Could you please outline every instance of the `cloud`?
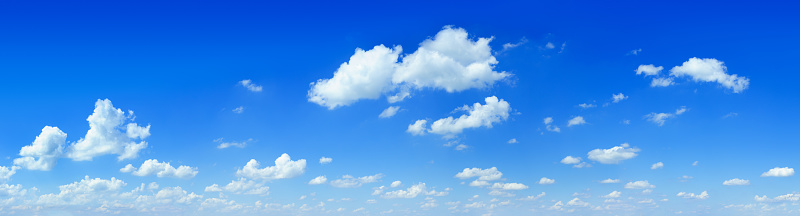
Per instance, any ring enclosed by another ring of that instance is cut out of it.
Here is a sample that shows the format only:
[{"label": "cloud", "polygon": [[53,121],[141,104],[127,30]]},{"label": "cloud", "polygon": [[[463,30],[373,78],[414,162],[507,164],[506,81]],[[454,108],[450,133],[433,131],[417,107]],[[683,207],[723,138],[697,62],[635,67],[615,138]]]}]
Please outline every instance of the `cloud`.
[{"label": "cloud", "polygon": [[618,93],[620,94],[612,94],[612,103],[617,103],[623,100],[628,99],[628,96],[626,96],[622,93]]},{"label": "cloud", "polygon": [[411,133],[411,134],[416,136],[423,135],[427,132],[426,131],[427,120],[418,120],[414,123],[409,125],[407,131],[405,132]]},{"label": "cloud", "polygon": [[549,131],[556,132],[560,132],[560,128],[556,126],[550,124],[554,121],[552,117],[547,117],[544,119],[544,123],[546,126],[546,130]]},{"label": "cloud", "polygon": [[555,180],[544,177],[543,177],[539,180],[538,184],[545,185],[554,184],[555,182]]},{"label": "cloud", "polygon": [[546,125],[550,124],[554,121],[552,117],[546,117],[543,121],[545,125]]},{"label": "cloud", "polygon": [[220,187],[216,184],[206,187],[204,191],[207,192],[223,192],[221,191],[230,192],[236,194],[262,195],[269,195],[269,187],[263,185],[263,183],[257,182],[243,178],[239,178],[241,179],[231,181],[230,183],[223,187]]},{"label": "cloud", "polygon": [[679,197],[681,197],[685,199],[698,199],[703,200],[709,198],[707,191],[703,191],[702,193],[698,194],[697,195],[693,193],[680,192],[676,195]]},{"label": "cloud", "polygon": [[363,184],[376,182],[384,176],[384,175],[379,173],[371,176],[365,176],[356,178],[352,176],[348,175],[344,175],[341,179],[337,179],[330,182],[331,185],[335,187],[344,188],[352,188],[359,187]]},{"label": "cloud", "polygon": [[656,163],[651,166],[651,170],[660,169],[664,167],[664,164],[662,162],[658,162]]},{"label": "cloud", "polygon": [[723,182],[723,185],[732,186],[737,186],[750,185],[750,182],[751,181],[742,179],[735,178],[733,179],[727,180]]},{"label": "cloud", "polygon": [[402,185],[402,182],[400,181],[395,181],[391,183],[390,187],[398,187]]},{"label": "cloud", "polygon": [[240,81],[239,80],[238,84],[248,89],[249,91],[254,92],[261,92],[262,90],[262,86],[257,85],[252,82],[251,80],[247,79],[244,80]]},{"label": "cloud", "polygon": [[609,149],[595,149],[591,151],[587,154],[589,159],[595,161],[605,164],[617,164],[624,160],[630,159],[635,157],[639,154],[635,153],[641,151],[637,148],[631,148],[628,143],[624,143],[619,146],[616,146]]},{"label": "cloud", "polygon": [[769,171],[762,173],[761,177],[784,177],[793,176],[795,172],[793,168],[786,167],[780,168],[782,167],[776,167],[774,168],[769,170]]},{"label": "cloud", "polygon": [[519,183],[494,183],[491,188],[491,189],[498,190],[521,190],[528,189],[529,187],[523,184]]},{"label": "cloud", "polygon": [[674,84],[674,79],[670,77],[671,78],[653,78],[651,83],[650,86],[653,87],[667,87]]},{"label": "cloud", "polygon": [[604,198],[619,198],[621,196],[621,192],[617,191],[612,191],[612,192],[606,195],[602,196]]},{"label": "cloud", "polygon": [[463,171],[456,174],[455,177],[461,179],[467,179],[477,177],[479,178],[476,180],[484,181],[492,181],[497,180],[501,178],[503,174],[499,171],[498,171],[496,167],[493,167],[488,169],[472,168],[465,168]]},{"label": "cloud", "polygon": [[800,194],[796,193],[791,193],[789,194],[781,195],[771,199],[764,195],[760,197],[757,194],[754,199],[758,202],[777,202],[792,201],[796,201],[800,200]]},{"label": "cloud", "polygon": [[579,104],[578,106],[584,109],[586,109],[596,107],[596,105],[594,104],[581,103],[583,104]]},{"label": "cloud", "polygon": [[379,114],[379,118],[389,118],[393,116],[397,113],[400,108],[399,106],[390,106],[384,110]]},{"label": "cloud", "polygon": [[5,166],[0,166],[0,182],[5,182],[9,180],[10,180],[11,176],[13,176],[20,167],[16,166],[7,167]]},{"label": "cloud", "polygon": [[625,185],[624,188],[629,189],[646,189],[655,188],[655,186],[650,184],[647,180],[642,180],[644,181],[640,181],[630,182]]},{"label": "cloud", "polygon": [[659,74],[663,69],[663,66],[659,66],[657,67],[652,64],[648,64],[650,65],[641,65],[635,70],[637,75],[639,75],[643,74],[646,76],[655,76]]},{"label": "cloud", "polygon": [[523,198],[517,199],[519,200],[523,200],[527,201],[538,200],[540,198],[545,196],[547,194],[544,192],[541,193],[535,196],[528,196]]},{"label": "cloud", "polygon": [[321,157],[319,161],[319,163],[325,165],[323,164],[328,164],[332,162],[332,158],[325,157]]},{"label": "cloud", "polygon": [[150,126],[142,127],[135,123],[131,123],[125,124],[128,120],[132,121],[134,117],[131,110],[127,116],[122,110],[114,107],[109,99],[96,101],[93,114],[87,118],[90,128],[85,137],[79,140],[67,148],[66,156],[77,161],[84,161],[91,160],[95,157],[110,154],[115,154],[119,155],[116,159],[121,160],[130,159],[138,157],[138,152],[147,147],[147,143],[143,141],[138,142],[134,141],[147,138],[150,134],[149,132]]},{"label": "cloud", "polygon": [[236,141],[230,142],[225,142],[224,143],[223,138],[219,138],[214,140],[214,142],[220,143],[219,144],[217,147],[219,149],[223,149],[231,147],[244,148],[247,144],[247,142],[251,142],[254,140],[251,138],[245,141],[239,142],[234,142]]},{"label": "cloud", "polygon": [[627,53],[626,55],[637,55],[643,50],[640,48],[638,49],[632,50]]},{"label": "cloud", "polygon": [[85,204],[92,200],[101,196],[109,194],[109,193],[118,191],[127,183],[113,177],[110,179],[102,179],[98,178],[90,179],[89,176],[85,176],[85,178],[77,182],[59,186],[60,192],[59,194],[49,194],[41,195],[38,201],[40,203],[53,205],[60,204]]},{"label": "cloud", "polygon": [[658,125],[659,126],[663,126],[666,120],[672,118],[673,118],[684,113],[689,110],[684,106],[683,106],[679,108],[678,108],[674,114],[672,113],[654,113],[654,112],[644,116],[645,119]]},{"label": "cloud", "polygon": [[[464,129],[484,127],[489,128],[493,128],[493,123],[497,123],[507,119],[511,110],[509,103],[492,95],[491,97],[485,98],[485,105],[476,102],[472,107],[465,105],[455,110],[461,110],[469,112],[457,118],[450,117],[439,119],[432,123],[430,129],[426,132],[443,135],[447,137],[451,137],[462,132]],[[414,135],[422,134],[419,130],[419,126],[424,127],[426,121],[422,120],[418,120],[413,124],[409,126],[408,131]]]},{"label": "cloud", "polygon": [[578,116],[573,118],[568,121],[568,125],[566,126],[570,127],[575,125],[579,125],[586,124],[586,122],[582,116]]},{"label": "cloud", "polygon": [[172,166],[167,162],[159,162],[155,159],[149,159],[144,162],[138,169],[129,164],[124,167],[120,171],[125,173],[130,172],[134,175],[139,176],[144,176],[155,175],[159,177],[184,178],[193,178],[198,172],[198,168],[194,167],[187,166],[181,165],[177,169]]},{"label": "cloud", "polygon": [[231,111],[238,114],[240,114],[244,112],[244,107],[242,106],[240,106],[236,108]]},{"label": "cloud", "polygon": [[618,183],[621,181],[618,179],[609,179],[611,178],[599,181],[599,183],[607,184],[610,183]]},{"label": "cloud", "polygon": [[308,184],[312,185],[316,185],[323,184],[327,182],[327,180],[326,176],[318,176],[308,182]]},{"label": "cloud", "polygon": [[735,93],[739,93],[748,88],[749,86],[749,79],[745,77],[740,77],[735,74],[727,74],[727,68],[723,62],[713,58],[698,58],[694,57],[691,58],[680,66],[673,67],[670,71],[670,76],[680,77],[687,76],[692,78],[696,82],[716,82],[726,88],[730,89]]},{"label": "cloud", "polygon": [[474,42],[464,29],[446,26],[432,38],[423,41],[415,52],[402,57],[402,61],[398,61],[403,47],[388,48],[383,45],[378,45],[367,51],[357,48],[355,53],[348,62],[342,64],[334,73],[333,77],[329,79],[321,79],[311,83],[308,93],[308,101],[333,109],[342,106],[346,106],[362,99],[376,99],[385,94],[396,94],[388,99],[392,102],[397,102],[407,97],[411,89],[441,89],[451,93],[475,88],[480,89],[489,87],[496,82],[510,77],[511,73],[494,71],[494,67],[498,62],[492,54],[491,48],[488,44],[493,38],[479,38]]},{"label": "cloud", "polygon": [[564,164],[576,164],[580,163],[582,159],[579,157],[566,156],[566,157],[561,160],[561,163]]},{"label": "cloud", "polygon": [[257,180],[269,180],[291,178],[301,175],[305,172],[306,164],[306,159],[301,159],[293,162],[288,154],[284,153],[275,160],[275,166],[270,166],[263,168],[259,168],[260,166],[259,162],[252,158],[243,168],[236,171],[236,175],[240,177],[244,177]]},{"label": "cloud", "polygon": [[509,50],[520,46],[528,42],[528,40],[524,37],[523,37],[518,41],[520,42],[514,43],[509,43],[503,44],[503,49],[498,53],[501,53]]},{"label": "cloud", "polygon": [[513,138],[509,140],[506,142],[509,144],[514,144],[519,143],[516,138]]},{"label": "cloud", "polygon": [[45,126],[40,133],[35,139],[31,145],[22,147],[19,154],[23,158],[17,158],[13,160],[14,164],[23,168],[31,170],[45,170],[43,171],[51,170],[56,164],[57,159],[63,154],[67,134],[56,127]]},{"label": "cloud", "polygon": [[405,190],[400,190],[392,191],[384,193],[381,197],[386,199],[405,198],[414,198],[419,195],[438,196],[444,196],[450,193],[446,191],[438,192],[434,190],[430,190],[427,188],[425,183],[419,183],[410,187]]}]

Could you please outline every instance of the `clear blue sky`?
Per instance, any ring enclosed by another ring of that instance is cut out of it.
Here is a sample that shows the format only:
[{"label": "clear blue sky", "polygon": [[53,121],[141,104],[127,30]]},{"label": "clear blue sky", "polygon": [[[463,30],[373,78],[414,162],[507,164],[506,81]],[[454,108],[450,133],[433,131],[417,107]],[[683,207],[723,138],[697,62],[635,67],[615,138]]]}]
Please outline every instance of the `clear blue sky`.
[{"label": "clear blue sky", "polygon": [[795,65],[800,47],[799,3],[786,1],[733,2],[725,1],[622,1],[606,3],[592,1],[450,2],[377,2],[149,1],[11,1],[0,2],[0,156],[0,214],[7,215],[166,215],[382,215],[522,215],[670,215],[675,214],[774,215],[797,214],[800,195],[794,168],[798,167],[800,75]]}]

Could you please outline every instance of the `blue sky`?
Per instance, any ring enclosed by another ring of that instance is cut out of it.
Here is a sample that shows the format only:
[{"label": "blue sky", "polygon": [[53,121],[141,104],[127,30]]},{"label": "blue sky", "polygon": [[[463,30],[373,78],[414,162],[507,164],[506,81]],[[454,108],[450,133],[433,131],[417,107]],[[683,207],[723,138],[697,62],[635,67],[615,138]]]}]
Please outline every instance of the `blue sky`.
[{"label": "blue sky", "polygon": [[294,3],[187,1],[69,2],[11,1],[0,3],[0,91],[0,132],[0,214],[7,215],[220,215],[523,215],[670,215],[677,214],[774,215],[797,214],[800,194],[794,170],[800,161],[796,157],[800,99],[795,62],[800,44],[796,3],[765,1],[754,3],[680,1],[598,3],[581,1],[492,3],[486,2],[300,2]]}]

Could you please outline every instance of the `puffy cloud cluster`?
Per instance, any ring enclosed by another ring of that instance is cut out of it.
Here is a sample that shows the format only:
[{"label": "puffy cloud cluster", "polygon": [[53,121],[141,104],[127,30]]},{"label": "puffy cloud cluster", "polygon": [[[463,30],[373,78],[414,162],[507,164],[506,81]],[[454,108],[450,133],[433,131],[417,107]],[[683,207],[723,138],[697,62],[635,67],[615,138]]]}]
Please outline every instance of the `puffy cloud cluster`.
[{"label": "puffy cloud cluster", "polygon": [[467,179],[471,178],[478,177],[477,179],[470,184],[470,186],[483,186],[488,185],[488,181],[498,180],[503,176],[502,172],[498,171],[496,167],[493,167],[488,169],[474,168],[465,168],[463,171],[456,174],[455,177],[461,179]]},{"label": "puffy cloud cluster", "polygon": [[379,173],[374,175],[368,176],[359,177],[357,178],[350,175],[345,175],[338,179],[330,181],[331,186],[342,188],[355,188],[367,183],[372,183],[376,182],[381,179],[384,175]]},{"label": "puffy cloud cluster", "polygon": [[17,166],[5,167],[7,166],[0,166],[0,182],[8,181],[16,172],[16,171],[21,168]]},{"label": "puffy cloud cluster", "polygon": [[55,167],[57,159],[63,154],[66,141],[67,134],[62,131],[57,127],[45,126],[40,133],[35,139],[32,144],[21,148],[20,153],[21,158],[14,159],[14,164],[30,170],[50,170]]},{"label": "puffy cloud cluster", "polygon": [[159,177],[184,178],[193,178],[198,172],[198,168],[182,165],[177,168],[171,166],[169,162],[159,162],[155,159],[149,159],[144,162],[138,169],[131,164],[126,165],[124,168],[120,169],[121,172],[126,173],[130,172],[134,175],[139,176],[144,176],[155,175]]},{"label": "puffy cloud cluster", "polygon": [[120,190],[120,189],[127,184],[121,180],[112,177],[111,179],[102,179],[98,178],[90,179],[89,176],[84,176],[86,177],[78,182],[74,182],[66,185],[59,186],[60,193],[56,194],[46,194],[39,197],[39,203],[50,205],[68,205],[85,204],[98,198]]},{"label": "puffy cloud cluster", "polygon": [[701,200],[709,198],[709,193],[708,195],[707,191],[703,191],[702,193],[698,194],[682,192],[680,192],[676,195],[679,197],[681,197],[687,199],[699,199]]},{"label": "puffy cloud cluster", "polygon": [[[727,69],[723,62],[713,58],[699,58],[693,57],[679,66],[673,67],[670,71],[669,77],[657,77],[652,79],[651,87],[666,87],[674,84],[674,78],[688,77],[697,82],[715,82],[726,88],[731,90],[735,93],[740,93],[749,87],[749,78],[739,76],[736,74],[728,74]],[[651,65],[641,65],[635,70],[637,75],[652,76],[658,76],[664,67]]]},{"label": "puffy cloud cluster", "polygon": [[552,122],[553,124],[554,119],[551,117],[546,117],[543,121],[546,126],[546,130],[549,131],[556,132],[560,132],[560,128],[554,125],[551,125]]},{"label": "puffy cloud cluster", "polygon": [[784,177],[793,176],[795,172],[793,168],[786,167],[780,168],[782,167],[775,167],[766,172],[762,173],[761,177]]},{"label": "puffy cloud cluster", "polygon": [[306,168],[306,159],[301,159],[293,162],[288,154],[284,153],[275,160],[275,166],[269,166],[264,168],[260,168],[260,163],[254,159],[251,159],[243,168],[236,171],[236,176],[257,180],[269,180],[291,178],[298,176],[304,173]]},{"label": "puffy cloud cluster", "polygon": [[612,94],[612,103],[617,103],[623,100],[625,100],[629,98],[630,97],[623,94],[624,93],[621,93],[617,94]]},{"label": "puffy cloud cluster", "polygon": [[641,151],[637,148],[631,148],[628,143],[624,143],[619,146],[616,146],[609,149],[594,149],[588,153],[588,159],[599,162],[605,164],[617,164],[624,160],[630,159],[636,157],[638,152]]},{"label": "puffy cloud cluster", "polygon": [[544,177],[543,177],[539,180],[538,184],[544,185],[553,184],[555,183],[555,180]]},{"label": "puffy cloud cluster", "polygon": [[327,180],[326,176],[318,176],[308,182],[308,184],[312,185],[316,185],[323,184],[327,182]]},{"label": "puffy cloud cluster", "polygon": [[443,135],[446,137],[452,137],[461,133],[464,129],[484,127],[492,128],[494,123],[498,123],[507,119],[511,110],[509,103],[494,96],[485,98],[485,104],[476,103],[472,106],[465,105],[455,110],[469,112],[457,118],[450,117],[439,119],[432,123],[430,129],[426,129],[427,120],[418,120],[407,128],[407,132],[416,135],[422,135],[428,132]]},{"label": "puffy cloud cluster", "polygon": [[488,44],[493,38],[478,38],[477,41],[470,39],[468,33],[463,29],[446,26],[432,38],[423,41],[415,52],[400,58],[402,51],[402,46],[397,46],[390,48],[383,45],[376,46],[369,50],[357,49],[347,62],[341,64],[330,79],[321,79],[311,83],[307,96],[309,101],[331,109],[349,105],[361,99],[377,99],[383,95],[395,94],[387,97],[390,102],[400,101],[409,96],[412,89],[441,89],[451,93],[476,88],[480,89],[490,87],[495,83],[510,77],[511,73],[494,71],[494,67],[498,62],[492,54],[491,48]]}]

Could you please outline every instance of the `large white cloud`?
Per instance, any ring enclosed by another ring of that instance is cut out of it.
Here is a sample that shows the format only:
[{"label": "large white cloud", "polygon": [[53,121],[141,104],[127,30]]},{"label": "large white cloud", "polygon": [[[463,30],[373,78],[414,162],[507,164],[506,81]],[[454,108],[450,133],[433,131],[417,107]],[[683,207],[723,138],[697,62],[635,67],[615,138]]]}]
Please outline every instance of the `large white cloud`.
[{"label": "large white cloud", "polygon": [[609,149],[594,149],[588,153],[588,158],[591,160],[597,161],[604,164],[617,164],[624,160],[630,159],[635,157],[639,154],[635,153],[641,151],[637,148],[631,148],[629,144],[624,143],[619,146],[616,146]]},{"label": "large white cloud", "polygon": [[402,57],[402,61],[398,61],[402,50],[400,46],[389,48],[379,44],[366,52],[358,47],[348,62],[341,64],[331,79],[321,79],[312,83],[307,95],[309,101],[333,109],[351,104],[362,99],[376,99],[385,94],[395,94],[386,98],[391,102],[398,102],[411,95],[409,90],[426,88],[441,89],[451,93],[474,88],[486,88],[512,75],[508,73],[494,71],[494,67],[498,62],[492,54],[491,48],[488,44],[493,38],[478,38],[477,41],[472,40],[464,29],[446,26],[432,38],[423,41],[415,52]]},{"label": "large white cloud", "polygon": [[62,156],[65,145],[67,134],[62,131],[57,127],[45,126],[40,134],[35,139],[32,144],[21,148],[20,153],[21,158],[14,159],[14,164],[30,170],[51,170],[56,164],[57,159]]},{"label": "large white cloud", "polygon": [[110,154],[118,154],[118,160],[130,159],[138,157],[138,153],[148,145],[145,141],[137,141],[148,137],[150,126],[142,127],[135,123],[124,124],[128,121],[132,121],[133,117],[132,112],[128,115],[120,109],[114,107],[109,99],[97,100],[93,114],[87,118],[90,128],[85,137],[79,140],[67,148],[66,156],[77,161],[82,161],[91,160],[95,157]]},{"label": "large white cloud", "polygon": [[[457,118],[450,117],[439,119],[432,123],[430,128],[427,132],[443,135],[449,137],[459,134],[465,129],[483,127],[492,128],[494,123],[498,123],[507,119],[511,110],[509,103],[494,96],[484,98],[485,104],[476,103],[472,106],[465,105],[455,110],[458,111],[467,111],[468,113],[464,114]],[[424,130],[422,130],[427,122],[426,120],[419,120],[409,126],[407,131],[415,135],[420,135],[424,134]]]},{"label": "large white cloud", "polygon": [[236,171],[237,176],[258,180],[269,180],[291,178],[298,176],[304,173],[306,168],[306,159],[301,159],[293,162],[288,154],[284,153],[275,160],[275,166],[269,166],[261,169],[259,162],[252,158],[243,168]]},{"label": "large white cloud", "polygon": [[795,172],[793,168],[786,167],[780,168],[782,167],[775,167],[766,172],[762,173],[761,177],[784,177],[793,176]]},{"label": "large white cloud", "polygon": [[159,162],[155,159],[149,159],[144,162],[138,169],[131,164],[127,165],[119,171],[127,173],[130,172],[134,175],[139,176],[144,176],[155,175],[159,177],[186,178],[193,178],[198,172],[198,168],[182,165],[177,168],[171,166],[169,162]]},{"label": "large white cloud", "polygon": [[367,183],[371,183],[376,182],[381,179],[384,175],[379,173],[374,175],[368,176],[359,177],[357,178],[350,175],[345,175],[338,179],[330,181],[330,184],[335,187],[346,188],[352,188],[359,187],[364,184]]},{"label": "large white cloud", "polygon": [[749,79],[745,77],[741,77],[735,74],[727,74],[727,68],[723,62],[713,58],[698,58],[695,57],[691,58],[680,66],[673,67],[670,71],[670,75],[677,77],[689,76],[696,82],[716,82],[723,86],[723,87],[731,89],[735,93],[739,93],[748,88],[749,86]]}]

